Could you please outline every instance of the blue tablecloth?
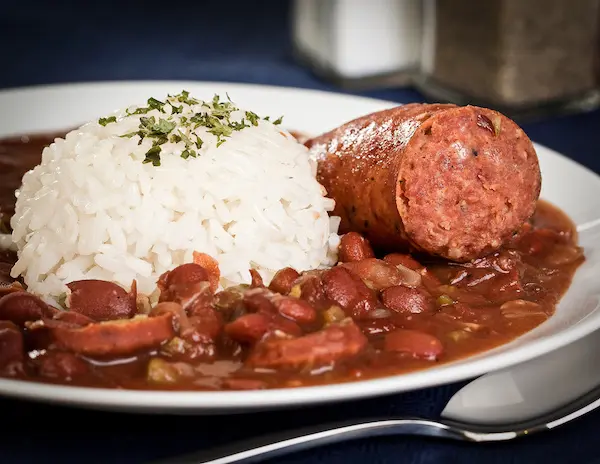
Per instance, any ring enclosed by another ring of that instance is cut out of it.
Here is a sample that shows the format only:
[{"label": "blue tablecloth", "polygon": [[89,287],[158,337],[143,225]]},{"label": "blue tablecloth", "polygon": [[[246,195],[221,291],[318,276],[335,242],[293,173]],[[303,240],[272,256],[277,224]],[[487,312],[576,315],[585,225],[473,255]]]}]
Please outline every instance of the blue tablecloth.
[{"label": "blue tablecloth", "polygon": [[[290,52],[288,2],[273,0],[258,2],[192,2],[185,0],[175,3],[109,0],[92,4],[31,0],[25,3],[4,2],[0,16],[0,42],[3,46],[0,88],[62,82],[139,79],[185,79],[246,82],[340,91],[316,77],[293,61]],[[446,402],[462,385],[451,386],[376,399],[290,411],[225,417],[176,417],[102,413],[0,399],[0,463],[140,463],[271,430],[354,417],[409,415],[436,417]],[[340,444],[267,462],[276,463],[430,463],[587,463],[600,462],[600,449],[596,443],[600,420],[599,412],[556,430],[514,442],[485,445],[461,444],[411,437],[385,438]],[[524,128],[534,141],[549,146],[600,173],[600,111],[524,124]],[[424,100],[419,93],[405,89],[389,89],[361,93],[368,96],[401,102]]]}]

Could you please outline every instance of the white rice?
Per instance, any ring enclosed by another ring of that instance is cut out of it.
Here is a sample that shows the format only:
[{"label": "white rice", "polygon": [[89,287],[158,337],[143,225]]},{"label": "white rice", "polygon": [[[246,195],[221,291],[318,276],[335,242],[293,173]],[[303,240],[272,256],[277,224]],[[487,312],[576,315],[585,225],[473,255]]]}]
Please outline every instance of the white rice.
[{"label": "white rice", "polygon": [[[309,159],[307,149],[282,128],[264,120],[234,133],[218,148],[216,136],[209,133],[206,127],[186,128],[179,118],[213,110],[211,105],[176,103],[183,106],[182,114],[169,115],[172,107],[165,105],[166,115],[155,109],[141,116],[172,119],[188,136],[199,135],[204,142],[196,157],[182,158],[185,142],[168,142],[162,145],[161,166],[142,163],[153,139],[136,137],[124,138],[120,135],[137,131],[140,124],[140,115],[128,115],[126,110],[116,112],[117,121],[103,126],[93,121],[57,140],[43,151],[41,164],[26,174],[17,196],[16,208],[11,224],[19,258],[11,273],[13,277],[22,275],[30,292],[57,298],[66,291],[65,283],[83,279],[101,279],[115,282],[128,289],[135,278],[140,292],[148,294],[154,291],[159,274],[191,260],[194,251],[206,253],[219,260],[223,286],[250,282],[249,268],[256,268],[267,284],[276,270],[289,265],[299,271],[333,264],[336,258],[339,219],[328,216],[334,205],[315,178],[316,166]],[[246,114],[236,110],[230,120],[239,122]]]}]

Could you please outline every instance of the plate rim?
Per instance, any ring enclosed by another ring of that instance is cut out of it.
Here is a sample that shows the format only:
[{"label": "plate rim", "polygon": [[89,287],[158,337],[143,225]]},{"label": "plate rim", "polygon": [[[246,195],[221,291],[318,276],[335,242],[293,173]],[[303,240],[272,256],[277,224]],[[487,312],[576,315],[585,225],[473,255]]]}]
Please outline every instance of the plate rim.
[{"label": "plate rim", "polygon": [[[7,397],[96,408],[143,411],[205,411],[236,412],[232,410],[267,409],[352,400],[394,394],[462,381],[522,363],[559,349],[600,329],[600,318],[586,323],[581,321],[559,332],[497,353],[492,352],[497,348],[436,367],[378,378],[323,385],[250,391],[170,391],[114,389],[51,384],[31,381],[0,378],[0,395]],[[404,104],[399,102],[368,97],[344,92],[279,85],[269,85],[224,81],[174,80],[116,80],[42,84],[0,89],[0,100],[13,94],[62,90],[83,91],[96,87],[112,88],[126,86],[165,86],[186,84],[196,86],[222,86],[257,91],[302,93],[329,98],[348,99],[381,108]],[[535,149],[544,151],[544,156],[557,157],[575,168],[585,170],[600,182],[600,176],[587,167],[543,145],[534,142]]]}]

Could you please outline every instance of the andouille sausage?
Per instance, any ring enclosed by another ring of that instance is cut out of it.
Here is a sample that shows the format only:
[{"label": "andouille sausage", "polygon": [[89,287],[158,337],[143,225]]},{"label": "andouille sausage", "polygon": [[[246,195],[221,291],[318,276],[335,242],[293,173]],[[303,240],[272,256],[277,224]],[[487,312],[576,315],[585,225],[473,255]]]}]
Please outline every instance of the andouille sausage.
[{"label": "andouille sausage", "polygon": [[411,250],[424,252],[463,263],[498,249],[533,214],[541,187],[541,178],[537,155],[529,138],[512,120],[493,110],[472,106],[459,107],[451,104],[409,104],[360,117],[305,143],[318,163],[318,179],[337,204],[332,214],[341,217],[340,234],[354,231],[363,234],[375,247],[394,251]]}]

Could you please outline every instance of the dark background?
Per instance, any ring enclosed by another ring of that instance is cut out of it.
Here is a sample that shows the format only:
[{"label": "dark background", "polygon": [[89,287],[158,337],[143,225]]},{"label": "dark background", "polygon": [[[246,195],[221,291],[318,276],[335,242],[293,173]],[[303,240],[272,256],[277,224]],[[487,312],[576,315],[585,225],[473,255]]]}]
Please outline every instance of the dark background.
[{"label": "dark background", "polygon": [[[57,83],[107,80],[169,79],[229,81],[312,88],[336,91],[341,90],[320,80],[293,60],[289,33],[290,5],[289,1],[203,1],[153,2],[131,1],[79,2],[5,1],[0,8],[0,43],[2,47],[0,88]],[[446,401],[461,385],[454,385],[400,396],[285,412],[227,417],[191,417],[141,416],[90,412],[4,400],[0,400],[0,463],[137,463],[186,451],[191,451],[254,433],[341,418],[401,415],[437,416]],[[469,445],[414,438],[386,438],[338,445],[315,451],[302,453],[270,463],[425,463],[536,463],[540,462],[583,463],[598,462],[597,432],[600,428],[600,414],[592,414],[577,422],[555,431],[516,442],[487,445]],[[524,124],[524,128],[533,140],[548,146],[600,172],[600,110],[592,113],[552,118]],[[361,94],[399,102],[422,101],[420,93],[405,89],[385,89]]]}]

